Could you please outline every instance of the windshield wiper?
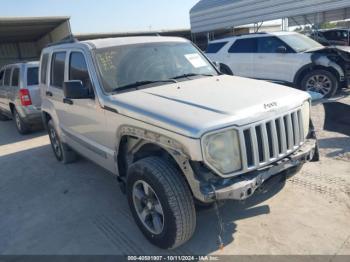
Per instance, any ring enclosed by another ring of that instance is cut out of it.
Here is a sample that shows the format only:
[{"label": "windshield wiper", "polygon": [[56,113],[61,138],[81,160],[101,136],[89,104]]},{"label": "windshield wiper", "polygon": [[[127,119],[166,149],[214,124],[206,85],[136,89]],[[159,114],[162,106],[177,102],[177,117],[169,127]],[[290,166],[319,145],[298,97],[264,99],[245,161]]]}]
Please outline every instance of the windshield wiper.
[{"label": "windshield wiper", "polygon": [[123,91],[130,89],[134,89],[138,90],[140,86],[142,86],[157,83],[166,83],[171,82],[176,83],[178,82],[174,79],[171,79],[167,80],[156,80],[150,81],[152,80],[143,81],[139,81],[129,84],[119,87],[116,88],[112,90],[112,92],[116,92]]},{"label": "windshield wiper", "polygon": [[185,74],[177,76],[176,76],[170,79],[177,79],[189,77],[196,76],[206,76],[211,77],[215,75],[209,74],[203,74],[189,73],[190,74]]}]

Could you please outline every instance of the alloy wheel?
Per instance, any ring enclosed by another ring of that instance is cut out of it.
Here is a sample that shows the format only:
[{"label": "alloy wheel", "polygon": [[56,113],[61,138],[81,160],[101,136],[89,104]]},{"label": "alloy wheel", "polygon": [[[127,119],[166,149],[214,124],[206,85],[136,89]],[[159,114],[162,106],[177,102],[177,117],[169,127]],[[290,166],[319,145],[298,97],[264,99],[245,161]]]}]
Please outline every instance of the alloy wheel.
[{"label": "alloy wheel", "polygon": [[57,135],[54,129],[54,128],[51,127],[50,130],[49,134],[52,146],[57,157],[60,158],[62,154],[62,153],[59,140],[58,139]]},{"label": "alloy wheel", "polygon": [[318,75],[314,75],[309,78],[306,83],[306,90],[319,93],[325,96],[331,92],[332,88],[332,82],[330,78],[325,75],[321,75],[317,74]]},{"label": "alloy wheel", "polygon": [[164,226],[164,215],[162,206],[157,195],[153,189],[149,184],[144,181],[139,180],[134,184],[132,192],[134,206],[137,214],[140,220],[145,227],[153,234],[158,235],[162,233]]}]

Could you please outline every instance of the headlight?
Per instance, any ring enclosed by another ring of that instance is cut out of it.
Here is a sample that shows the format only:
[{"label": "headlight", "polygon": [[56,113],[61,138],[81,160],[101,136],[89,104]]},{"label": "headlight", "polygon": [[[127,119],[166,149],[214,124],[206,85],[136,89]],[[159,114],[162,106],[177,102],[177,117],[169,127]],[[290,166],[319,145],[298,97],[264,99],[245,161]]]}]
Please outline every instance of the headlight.
[{"label": "headlight", "polygon": [[304,134],[304,138],[306,138],[309,133],[310,123],[310,103],[307,101],[303,103],[302,110],[302,116],[303,122]]},{"label": "headlight", "polygon": [[232,173],[241,169],[242,165],[240,152],[239,139],[237,131],[233,130],[229,130],[221,133],[212,134],[205,136],[203,142],[203,146],[204,156],[208,163],[220,172],[224,174]]}]

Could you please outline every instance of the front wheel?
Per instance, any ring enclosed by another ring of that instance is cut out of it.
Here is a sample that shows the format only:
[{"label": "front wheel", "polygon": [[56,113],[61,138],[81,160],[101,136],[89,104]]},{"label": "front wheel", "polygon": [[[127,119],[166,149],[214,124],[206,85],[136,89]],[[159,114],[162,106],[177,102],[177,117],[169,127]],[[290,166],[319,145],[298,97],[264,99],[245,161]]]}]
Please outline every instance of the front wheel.
[{"label": "front wheel", "polygon": [[131,165],[128,171],[127,184],[127,194],[129,205],[135,220],[140,229],[147,239],[153,244],[164,249],[171,249],[180,246],[189,240],[192,236],[194,232],[196,224],[196,217],[193,199],[187,183],[178,170],[174,167],[172,163],[157,157],[151,157],[142,159]]},{"label": "front wheel", "polygon": [[305,76],[302,80],[301,84],[301,88],[306,91],[310,91],[319,93],[325,97],[325,98],[329,98],[333,96],[337,91],[339,83],[338,82],[336,77],[331,72],[324,70],[314,70],[305,75]]}]

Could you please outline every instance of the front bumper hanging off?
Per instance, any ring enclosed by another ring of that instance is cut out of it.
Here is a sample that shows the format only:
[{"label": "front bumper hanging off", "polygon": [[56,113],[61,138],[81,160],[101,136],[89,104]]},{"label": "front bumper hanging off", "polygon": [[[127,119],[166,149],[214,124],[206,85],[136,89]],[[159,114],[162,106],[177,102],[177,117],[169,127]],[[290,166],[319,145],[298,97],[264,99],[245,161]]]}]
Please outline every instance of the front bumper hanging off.
[{"label": "front bumper hanging off", "polygon": [[242,175],[236,178],[226,180],[222,185],[212,185],[212,190],[207,194],[206,199],[221,200],[230,199],[237,200],[244,200],[248,198],[253,195],[256,190],[266,181],[273,176],[280,174],[281,172],[301,165],[306,162],[311,161],[318,157],[318,148],[316,139],[308,139],[297,151],[285,158],[268,166],[261,169],[255,171],[249,174]]}]

